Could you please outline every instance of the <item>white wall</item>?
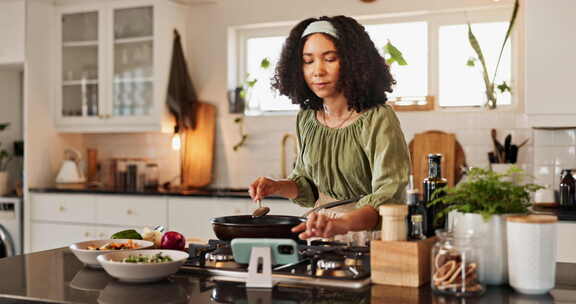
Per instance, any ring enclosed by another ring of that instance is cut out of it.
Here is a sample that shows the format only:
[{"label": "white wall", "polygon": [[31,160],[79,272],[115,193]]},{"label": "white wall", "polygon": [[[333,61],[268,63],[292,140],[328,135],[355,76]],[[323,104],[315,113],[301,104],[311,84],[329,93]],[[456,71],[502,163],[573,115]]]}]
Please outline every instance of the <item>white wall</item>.
[{"label": "white wall", "polygon": [[[354,16],[449,9],[494,5],[492,0],[448,1],[400,1],[376,1],[370,4],[366,4],[359,1],[341,0],[308,1],[304,0],[280,1],[258,0],[237,0],[233,1],[217,1],[213,4],[196,5],[191,8],[188,42],[188,58],[192,79],[201,99],[215,104],[219,106],[214,187],[245,187],[258,175],[279,176],[280,143],[283,133],[294,132],[294,116],[250,117],[246,119],[246,130],[249,136],[245,146],[235,153],[232,148],[240,138],[237,127],[233,122],[235,116],[227,113],[226,94],[227,88],[227,64],[232,64],[227,61],[227,30],[229,26],[274,22],[298,21],[313,16],[344,14]],[[531,132],[526,126],[520,106],[510,111],[433,112],[415,113],[398,113],[408,141],[416,133],[432,129],[438,129],[456,133],[458,140],[463,144],[470,165],[484,165],[488,164],[486,153],[492,149],[489,134],[490,128],[497,128],[503,139],[505,134],[512,133],[516,142],[530,136]],[[532,147],[526,147],[520,153],[520,160],[529,171],[532,161]],[[511,5],[512,1],[501,1],[499,4]],[[517,92],[523,92],[519,86]]]},{"label": "white wall", "polygon": [[[0,132],[0,149],[6,149],[9,153],[13,154],[13,142],[23,139],[22,120],[22,109],[23,105],[22,96],[22,72],[16,68],[12,70],[0,70],[0,123],[11,123],[8,128]],[[13,158],[8,167],[9,181],[9,189],[13,189],[16,181],[22,179],[22,160],[18,158]]]}]

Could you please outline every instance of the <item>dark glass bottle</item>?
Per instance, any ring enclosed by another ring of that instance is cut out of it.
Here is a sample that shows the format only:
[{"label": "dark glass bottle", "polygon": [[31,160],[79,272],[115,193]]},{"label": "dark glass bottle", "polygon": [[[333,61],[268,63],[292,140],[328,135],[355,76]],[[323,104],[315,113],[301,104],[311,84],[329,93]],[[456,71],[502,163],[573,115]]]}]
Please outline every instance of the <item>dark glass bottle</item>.
[{"label": "dark glass bottle", "polygon": [[422,232],[425,236],[426,232],[427,214],[427,210],[420,199],[419,193],[417,189],[409,189],[407,192],[407,199],[408,211],[407,222],[409,239],[413,234],[414,222],[414,217],[419,216],[421,217]]},{"label": "dark glass bottle", "polygon": [[[442,177],[441,166],[442,154],[428,154],[428,177],[423,180],[423,196],[424,204],[427,208],[427,220],[425,232],[427,237],[434,236],[436,229],[441,229],[445,228],[446,215],[436,221],[436,216],[443,208],[443,206],[439,204],[432,206],[428,206],[428,203],[432,201],[434,192],[438,189],[444,188],[447,184],[447,180]],[[436,195],[442,195],[440,192]]]},{"label": "dark glass bottle", "polygon": [[411,215],[411,221],[409,239],[415,241],[422,240],[426,239],[426,238],[423,231],[424,230],[423,225],[423,221],[424,217],[421,214]]},{"label": "dark glass bottle", "polygon": [[560,207],[566,209],[570,209],[574,208],[576,203],[575,200],[576,199],[575,192],[575,186],[576,184],[574,178],[571,173],[571,169],[563,169],[561,172],[561,181],[559,186],[560,202]]}]

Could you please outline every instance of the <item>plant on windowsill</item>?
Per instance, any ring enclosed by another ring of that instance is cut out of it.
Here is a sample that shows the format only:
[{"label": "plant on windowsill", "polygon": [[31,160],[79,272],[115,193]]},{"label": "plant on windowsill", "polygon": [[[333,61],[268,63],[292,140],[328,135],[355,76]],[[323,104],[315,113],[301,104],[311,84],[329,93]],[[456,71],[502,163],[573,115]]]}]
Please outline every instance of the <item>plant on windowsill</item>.
[{"label": "plant on windowsill", "polygon": [[[253,78],[250,74],[247,74],[242,84],[234,89],[229,91],[228,95],[229,105],[229,113],[236,114],[243,114],[247,105],[249,105],[250,94],[255,85],[257,84],[258,80],[257,78]],[[270,68],[270,60],[266,57],[260,61],[260,69],[266,70]]]},{"label": "plant on windowsill", "polygon": [[[399,111],[428,111],[434,109],[434,101],[432,96],[399,96],[388,101],[394,110]],[[401,51],[388,40],[387,44],[382,48],[384,57],[391,70],[394,68],[394,64],[401,66],[406,66],[408,64]]]},{"label": "plant on windowsill", "polygon": [[[443,205],[442,211],[438,214],[437,218],[450,214],[450,222],[454,223],[453,228],[456,234],[471,231],[480,235],[480,247],[483,251],[484,261],[480,266],[480,280],[486,284],[499,285],[507,282],[507,248],[505,215],[510,214],[527,213],[530,205],[530,194],[545,187],[531,183],[521,183],[527,176],[521,169],[514,166],[504,173],[499,173],[486,169],[474,168],[470,170],[466,180],[453,187],[443,189],[441,193],[437,190],[428,206]],[[450,211],[457,211],[455,214]]]},{"label": "plant on windowsill", "polygon": [[486,90],[485,92],[487,100],[485,106],[490,109],[495,109],[497,105],[496,88],[502,93],[509,92],[511,93],[511,89],[505,81],[498,85],[494,83],[505,46],[510,36],[513,26],[515,22],[519,6],[519,0],[516,0],[514,6],[511,18],[509,21],[508,28],[501,47],[497,63],[495,67],[492,79],[489,78],[489,74],[483,53],[476,37],[473,33],[470,22],[467,23],[468,33],[468,38],[470,45],[475,52],[477,57],[468,58],[466,65],[474,68],[476,61],[479,61],[481,65],[483,80]]},{"label": "plant on windowsill", "polygon": [[[252,90],[256,84],[258,80],[257,78],[251,78],[249,74],[247,74],[246,78],[241,86],[238,87],[234,90],[229,93],[230,113],[237,113],[242,114],[245,112],[245,108],[250,102],[250,94]],[[235,152],[242,146],[243,146],[248,136],[244,131],[244,117],[234,117],[234,123],[239,125],[240,141],[232,147]],[[266,56],[260,63],[260,69],[266,70],[270,68],[270,61]]]}]

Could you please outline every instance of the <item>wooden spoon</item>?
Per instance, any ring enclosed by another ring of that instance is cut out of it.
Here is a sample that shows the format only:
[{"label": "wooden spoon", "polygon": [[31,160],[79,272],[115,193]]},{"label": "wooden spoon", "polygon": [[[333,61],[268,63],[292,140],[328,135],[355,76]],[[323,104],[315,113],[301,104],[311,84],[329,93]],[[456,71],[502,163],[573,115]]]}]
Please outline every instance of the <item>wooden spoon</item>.
[{"label": "wooden spoon", "polygon": [[264,216],[269,213],[270,209],[270,208],[264,206],[263,208],[261,201],[262,200],[257,200],[257,202],[259,207],[253,211],[252,216],[255,217],[260,217]]}]

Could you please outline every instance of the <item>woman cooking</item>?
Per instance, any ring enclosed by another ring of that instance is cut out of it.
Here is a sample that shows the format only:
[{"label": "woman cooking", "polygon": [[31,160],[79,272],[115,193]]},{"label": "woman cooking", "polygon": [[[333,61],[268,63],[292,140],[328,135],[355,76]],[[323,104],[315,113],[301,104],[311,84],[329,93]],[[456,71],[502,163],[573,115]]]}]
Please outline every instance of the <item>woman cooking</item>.
[{"label": "woman cooking", "polygon": [[398,120],[392,109],[386,103],[386,92],[391,92],[394,81],[388,67],[364,28],[353,18],[342,16],[305,19],[294,27],[285,42],[273,81],[273,87],[300,106],[296,128],[300,151],[293,171],[287,180],[275,180],[265,177],[258,177],[250,186],[250,194],[254,202],[272,194],[285,197],[304,207],[312,207],[343,199],[359,198],[355,204],[343,206],[311,214],[306,222],[293,228],[292,232],[298,232],[301,239],[335,237],[339,240],[358,243],[363,243],[370,240],[369,231],[378,229],[379,217],[378,206],[389,203],[403,203],[405,190],[408,180],[410,162],[404,137]]}]

